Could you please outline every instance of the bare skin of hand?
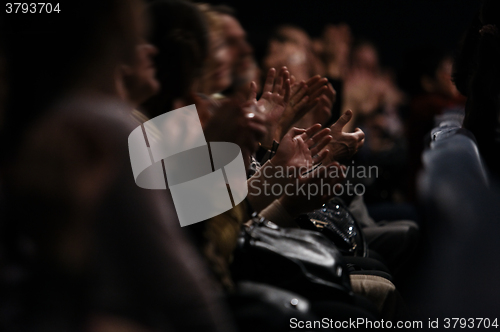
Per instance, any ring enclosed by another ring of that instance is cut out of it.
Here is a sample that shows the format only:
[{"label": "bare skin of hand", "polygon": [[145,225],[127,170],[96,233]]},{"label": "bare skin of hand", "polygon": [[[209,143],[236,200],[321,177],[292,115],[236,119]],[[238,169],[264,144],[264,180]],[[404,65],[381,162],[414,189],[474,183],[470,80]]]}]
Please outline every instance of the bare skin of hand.
[{"label": "bare skin of hand", "polygon": [[[289,131],[293,124],[299,120],[306,114],[309,109],[306,107],[309,101],[309,96],[307,95],[308,89],[307,83],[303,81],[299,83],[292,83],[291,88],[290,99],[279,121],[276,129],[274,135],[274,139],[278,142],[280,142],[284,135]],[[291,79],[294,81],[294,78]]]},{"label": "bare skin of hand", "polygon": [[283,138],[276,154],[271,160],[273,165],[283,167],[311,168],[315,164],[321,162],[328,154],[327,144],[331,142],[330,128],[321,129],[321,125],[317,124],[307,129],[292,128]]},{"label": "bare skin of hand", "polygon": [[331,131],[332,140],[327,147],[329,151],[328,156],[325,160],[326,162],[339,161],[345,160],[350,158],[363,146],[365,135],[361,129],[357,128],[351,133],[344,132],[343,129],[349,121],[351,121],[353,114],[351,110],[348,110],[330,127]]},{"label": "bare skin of hand", "polygon": [[249,193],[248,198],[253,207],[258,211],[264,208],[274,200],[280,198],[274,196],[272,191],[267,195],[260,195],[259,192],[265,191],[266,186],[269,188],[277,184],[283,188],[288,184],[294,181],[297,177],[311,169],[315,163],[321,162],[328,154],[326,147],[332,138],[329,134],[330,128],[321,129],[321,125],[318,124],[306,130],[296,128],[292,128],[283,139],[279,147],[277,154],[260,169],[253,177],[248,180],[249,188]]},{"label": "bare skin of hand", "polygon": [[[328,165],[319,167],[308,174],[299,176],[295,185],[304,188],[304,190],[288,190],[295,194],[289,195],[285,194],[279,198],[281,204],[293,218],[302,213],[313,211],[315,209],[319,208],[334,196],[334,187],[342,182],[344,178],[343,176],[342,169],[346,167],[341,165],[337,162],[333,162]],[[325,190],[328,185],[331,190]]]},{"label": "bare skin of hand", "polygon": [[331,117],[331,110],[336,99],[336,92],[326,78],[322,78],[319,74],[307,80],[296,84],[295,77],[291,75],[291,97],[287,107],[284,112],[274,139],[279,141],[290,128],[293,125],[300,128],[307,128],[317,123],[323,124]]},{"label": "bare skin of hand", "polygon": [[249,100],[255,101],[258,110],[262,113],[265,118],[265,124],[267,128],[267,133],[261,141],[262,146],[271,146],[275,137],[275,133],[279,124],[279,122],[289,102],[290,96],[290,75],[286,67],[282,67],[277,77],[276,76],[276,71],[273,67],[269,71],[263,89],[263,93],[261,97],[257,102],[256,97],[256,85],[254,81],[251,84]]},{"label": "bare skin of hand", "polygon": [[208,121],[203,128],[207,141],[219,141],[232,142],[240,146],[247,167],[249,162],[250,156],[257,150],[259,141],[267,134],[264,115],[257,111],[255,103],[247,102],[242,105],[240,101],[232,100],[224,100],[218,108],[214,110],[214,114]]},{"label": "bare skin of hand", "polygon": [[295,123],[295,126],[302,128],[306,128],[316,123],[324,124],[331,118],[331,111],[336,99],[336,92],[326,78],[316,75],[305,82],[309,86],[308,91],[309,102],[305,106],[309,111],[300,120]]}]

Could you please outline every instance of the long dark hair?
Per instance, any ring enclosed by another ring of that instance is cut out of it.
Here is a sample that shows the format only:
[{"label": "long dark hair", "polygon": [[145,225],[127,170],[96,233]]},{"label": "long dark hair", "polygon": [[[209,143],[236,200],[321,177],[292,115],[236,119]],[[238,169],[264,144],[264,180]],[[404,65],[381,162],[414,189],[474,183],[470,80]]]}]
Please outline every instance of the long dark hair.
[{"label": "long dark hair", "polygon": [[150,41],[159,51],[155,59],[155,63],[157,71],[157,77],[161,86],[161,91],[142,106],[151,118],[172,110],[172,102],[177,98],[186,96],[195,78],[200,77],[203,65],[208,53],[208,29],[202,14],[194,4],[180,0],[162,0],[153,2],[149,7],[149,13],[151,20],[151,34]]}]

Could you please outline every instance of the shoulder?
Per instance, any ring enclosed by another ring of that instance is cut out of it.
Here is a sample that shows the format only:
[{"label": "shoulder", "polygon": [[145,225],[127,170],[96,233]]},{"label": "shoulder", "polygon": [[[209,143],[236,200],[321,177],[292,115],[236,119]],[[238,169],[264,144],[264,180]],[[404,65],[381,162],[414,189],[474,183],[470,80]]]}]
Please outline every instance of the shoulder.
[{"label": "shoulder", "polygon": [[140,124],[131,117],[132,107],[117,99],[105,98],[92,100],[80,99],[74,99],[61,102],[53,107],[41,121],[34,126],[26,136],[23,145],[23,149],[61,150],[67,148],[77,151],[83,151],[87,149],[98,149],[118,151],[127,148],[127,140],[129,133]]},{"label": "shoulder", "polygon": [[27,187],[54,194],[58,190],[60,195],[64,195],[70,187],[84,182],[103,183],[99,177],[126,170],[123,166],[129,164],[128,147],[128,135],[139,124],[130,117],[131,108],[127,109],[126,104],[118,100],[81,100],[73,99],[55,105],[45,117],[29,130],[23,139],[12,171],[18,182],[24,183]]}]

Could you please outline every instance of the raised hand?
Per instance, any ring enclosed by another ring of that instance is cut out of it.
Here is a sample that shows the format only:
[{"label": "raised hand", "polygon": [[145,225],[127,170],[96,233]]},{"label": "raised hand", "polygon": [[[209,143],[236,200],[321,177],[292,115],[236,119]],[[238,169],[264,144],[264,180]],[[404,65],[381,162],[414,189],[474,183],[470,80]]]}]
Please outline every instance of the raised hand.
[{"label": "raised hand", "polygon": [[300,119],[294,125],[301,128],[306,128],[316,123],[325,124],[331,116],[331,111],[336,99],[336,93],[332,86],[329,83],[327,78],[321,78],[318,74],[308,80],[306,83],[309,88],[307,93],[309,102],[305,106],[309,111]]},{"label": "raised hand", "polygon": [[348,110],[330,127],[332,139],[327,146],[329,151],[328,156],[325,160],[326,162],[339,161],[351,158],[363,145],[364,143],[365,134],[361,129],[357,128],[351,133],[344,132],[343,129],[349,121],[351,121],[353,114],[351,110]]},{"label": "raised hand", "polygon": [[[310,109],[306,106],[310,98],[307,95],[308,88],[306,83],[303,81],[296,84],[294,83],[291,87],[291,93],[290,99],[280,119],[274,135],[274,139],[279,142],[285,134],[289,131],[293,124],[300,120]],[[292,75],[292,80],[295,80]]]},{"label": "raised hand", "polygon": [[269,188],[277,185],[283,188],[293,182],[312,169],[313,165],[322,161],[328,154],[326,147],[332,138],[329,134],[330,128],[321,129],[321,125],[318,124],[305,130],[304,129],[292,128],[284,137],[275,156],[268,162],[262,166],[261,170],[254,175],[249,181],[249,199],[252,205],[255,209],[259,210],[270,204],[274,200],[279,198],[273,191],[269,192],[265,196],[258,193],[266,192],[265,187]]},{"label": "raised hand", "polygon": [[250,156],[257,150],[259,142],[267,133],[264,115],[256,109],[255,103],[251,102],[247,102],[242,105],[240,101],[234,100],[224,100],[218,108],[214,109],[212,117],[207,122],[203,128],[207,141],[219,141],[232,142],[240,146],[247,168],[249,162]]},{"label": "raised hand", "polygon": [[316,105],[310,105],[310,107],[315,107],[316,109],[313,108],[313,113],[316,111],[318,114],[316,116],[325,121],[319,121],[316,123],[323,123],[327,121],[331,115],[331,111],[334,104],[336,100],[336,92],[326,78],[322,78],[317,81],[314,85],[312,81],[315,77],[311,78],[307,84],[311,86],[309,97],[311,102],[315,102]]},{"label": "raised hand", "polygon": [[322,161],[328,154],[328,150],[326,147],[332,138],[330,135],[330,128],[321,129],[321,125],[317,124],[307,129],[292,128],[283,138],[276,154],[271,160],[274,166],[279,166],[285,169],[291,167],[304,170],[304,171],[310,169],[314,164]]},{"label": "raised hand", "polygon": [[275,137],[275,133],[279,124],[279,121],[289,102],[290,96],[290,75],[286,67],[282,67],[276,78],[276,71],[273,67],[269,71],[263,89],[263,93],[261,97],[257,102],[256,97],[256,86],[255,82],[251,82],[251,90],[249,100],[255,102],[258,109],[265,118],[265,124],[267,128],[267,133],[261,142],[264,146],[271,146]]}]

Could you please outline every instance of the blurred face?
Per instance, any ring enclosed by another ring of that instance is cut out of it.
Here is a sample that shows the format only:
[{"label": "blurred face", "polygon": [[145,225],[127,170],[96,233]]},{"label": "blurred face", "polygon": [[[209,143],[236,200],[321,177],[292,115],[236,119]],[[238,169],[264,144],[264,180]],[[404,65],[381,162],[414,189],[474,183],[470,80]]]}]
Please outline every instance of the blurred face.
[{"label": "blurred face", "polygon": [[271,41],[268,49],[268,53],[263,61],[266,71],[271,68],[279,68],[286,65],[290,72],[293,74],[297,81],[307,80],[310,76],[310,69],[306,52],[301,46],[291,42],[283,42]]},{"label": "blurred face", "polygon": [[373,47],[369,45],[364,45],[359,47],[354,51],[353,55],[352,64],[353,68],[359,70],[374,74],[378,72],[379,68],[379,64],[377,51]]},{"label": "blurred face", "polygon": [[252,61],[252,55],[253,51],[246,39],[246,33],[236,19],[229,15],[223,14],[221,17],[223,24],[223,28],[225,35],[226,42],[229,52],[234,77],[244,73],[251,67]]},{"label": "blurred face", "polygon": [[131,65],[123,66],[123,78],[126,91],[127,97],[133,104],[139,104],[147,100],[159,91],[160,86],[155,77],[156,73],[152,58],[157,54],[157,49],[152,45],[144,42],[136,46],[134,63]]},{"label": "blurred face", "polygon": [[207,94],[211,94],[223,91],[231,85],[231,72],[232,60],[230,52],[223,35],[215,32],[210,32],[210,53],[204,77],[204,81],[207,88],[205,89]]},{"label": "blurred face", "polygon": [[279,30],[279,34],[286,37],[289,40],[297,44],[302,47],[302,48],[307,49],[311,48],[311,41],[309,37],[305,32],[295,28],[291,27],[284,27],[280,29]]}]

